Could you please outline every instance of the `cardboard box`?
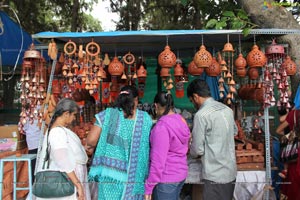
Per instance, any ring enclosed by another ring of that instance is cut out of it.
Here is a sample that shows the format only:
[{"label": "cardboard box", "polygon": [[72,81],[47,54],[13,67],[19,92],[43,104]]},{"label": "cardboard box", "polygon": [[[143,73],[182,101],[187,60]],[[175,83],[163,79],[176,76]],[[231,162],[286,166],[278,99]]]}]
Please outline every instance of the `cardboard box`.
[{"label": "cardboard box", "polygon": [[18,127],[18,125],[3,125],[5,126],[0,126],[0,138],[17,138],[18,142],[17,143],[17,150],[23,149],[27,147],[25,136],[21,134],[19,134]]}]

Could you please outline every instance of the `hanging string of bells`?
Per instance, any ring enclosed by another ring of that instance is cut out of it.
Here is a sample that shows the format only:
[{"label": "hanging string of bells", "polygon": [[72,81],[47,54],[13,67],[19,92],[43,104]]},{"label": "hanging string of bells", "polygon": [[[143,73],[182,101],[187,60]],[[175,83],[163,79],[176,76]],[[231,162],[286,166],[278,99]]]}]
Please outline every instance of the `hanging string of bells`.
[{"label": "hanging string of bells", "polygon": [[32,43],[29,48],[29,49],[25,51],[22,66],[22,73],[20,81],[21,85],[21,89],[22,93],[21,92],[20,98],[22,106],[18,125],[19,131],[22,135],[25,133],[23,129],[26,122],[32,123],[37,119],[39,124],[40,122],[41,124],[43,115],[41,107],[43,104],[45,99],[45,95],[46,82],[44,78],[46,70],[45,59],[41,55],[40,51],[36,50],[34,44]]}]

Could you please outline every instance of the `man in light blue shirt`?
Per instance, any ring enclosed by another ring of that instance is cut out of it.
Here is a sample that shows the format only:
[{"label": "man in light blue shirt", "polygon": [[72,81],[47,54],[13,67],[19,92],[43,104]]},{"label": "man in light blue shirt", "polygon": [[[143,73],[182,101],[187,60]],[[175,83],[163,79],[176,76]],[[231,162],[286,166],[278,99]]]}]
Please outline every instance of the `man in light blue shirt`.
[{"label": "man in light blue shirt", "polygon": [[190,83],[187,89],[187,95],[191,101],[198,110],[195,115],[193,121],[192,140],[190,149],[190,153],[193,157],[197,157],[201,156],[202,166],[202,176],[204,180],[203,195],[204,200],[220,199],[225,200],[233,200],[233,195],[237,170],[235,152],[234,135],[237,134],[237,128],[234,120],[233,111],[227,106],[214,100],[211,96],[209,88],[206,82],[200,79],[196,79]]}]

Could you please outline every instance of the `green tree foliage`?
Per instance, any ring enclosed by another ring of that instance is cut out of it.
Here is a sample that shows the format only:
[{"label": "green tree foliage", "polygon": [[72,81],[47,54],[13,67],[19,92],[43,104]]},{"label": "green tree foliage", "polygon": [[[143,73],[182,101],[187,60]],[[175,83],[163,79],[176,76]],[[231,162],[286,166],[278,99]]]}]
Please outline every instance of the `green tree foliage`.
[{"label": "green tree foliage", "polygon": [[[205,29],[208,22],[213,19],[217,21],[214,25],[210,22],[211,26],[216,25],[224,28],[229,25],[222,20],[222,13],[229,10],[235,13],[235,10],[239,9],[239,7],[234,0],[225,0],[221,1],[207,0],[110,0],[112,12],[120,13],[120,20],[117,24],[117,30],[163,30],[186,29]],[[230,22],[236,25],[237,22]]]},{"label": "green tree foliage", "polygon": [[[98,0],[34,0],[36,1],[28,0],[2,0],[2,5],[8,5],[14,10],[15,10],[20,20],[22,26],[25,30],[31,34],[44,31],[49,31],[64,32],[71,31],[76,32],[87,31],[91,32],[96,31],[102,31],[101,24],[99,20],[95,19],[90,15],[85,12],[93,10],[93,4],[98,2]],[[11,9],[8,9],[4,11],[10,14],[10,16],[14,16]]]}]

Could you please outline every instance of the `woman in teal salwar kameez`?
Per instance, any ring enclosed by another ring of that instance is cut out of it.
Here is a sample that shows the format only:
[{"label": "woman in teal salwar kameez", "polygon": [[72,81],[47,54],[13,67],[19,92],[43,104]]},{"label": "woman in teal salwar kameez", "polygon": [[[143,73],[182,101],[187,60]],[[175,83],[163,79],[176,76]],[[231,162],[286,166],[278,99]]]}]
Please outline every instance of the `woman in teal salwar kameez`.
[{"label": "woman in teal salwar kameez", "polygon": [[89,173],[89,180],[94,181],[98,183],[98,199],[114,200],[129,199],[143,199],[144,195],[144,186],[145,180],[148,174],[149,154],[149,136],[152,125],[152,120],[148,113],[137,109],[138,99],[138,93],[136,88],[132,86],[124,86],[116,100],[112,108],[108,108],[96,115],[96,121],[94,126],[88,136],[87,140],[87,144],[90,149],[96,147]]}]

